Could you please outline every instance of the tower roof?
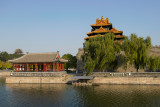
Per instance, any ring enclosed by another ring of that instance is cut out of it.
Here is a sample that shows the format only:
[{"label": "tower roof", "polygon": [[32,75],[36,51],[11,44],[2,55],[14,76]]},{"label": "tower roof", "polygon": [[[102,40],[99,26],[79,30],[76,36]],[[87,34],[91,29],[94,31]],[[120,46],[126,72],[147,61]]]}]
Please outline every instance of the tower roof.
[{"label": "tower roof", "polygon": [[109,23],[109,19],[108,18],[104,19],[103,20],[103,15],[99,21],[99,18],[96,19],[96,24],[92,24],[91,26],[103,26],[112,25],[112,23]]},{"label": "tower roof", "polygon": [[[121,39],[126,38],[122,35],[115,35],[115,38],[119,39],[117,38]],[[98,36],[98,35],[93,35],[95,36],[89,36],[85,38],[84,39],[84,40],[88,40],[90,38],[94,38]],[[104,37],[106,35],[99,35],[99,36]]]},{"label": "tower roof", "polygon": [[123,33],[123,31],[120,31],[115,28],[110,29],[112,30],[106,29],[108,30],[105,29],[101,26],[100,28],[94,31],[87,33],[87,35],[95,34],[104,33],[115,33],[113,34],[119,33]]},{"label": "tower roof", "polygon": [[92,28],[91,32],[87,33],[88,37],[84,38],[86,40],[90,39],[88,38],[93,38],[98,36],[99,35],[103,37],[105,34],[106,33],[113,33],[115,36],[115,40],[119,40],[124,39],[123,32],[124,31],[120,31],[115,28],[112,27],[112,23],[109,23],[109,19],[108,18],[104,19],[103,20],[103,15],[99,21],[98,17],[96,20],[96,24],[92,24],[91,26]]}]

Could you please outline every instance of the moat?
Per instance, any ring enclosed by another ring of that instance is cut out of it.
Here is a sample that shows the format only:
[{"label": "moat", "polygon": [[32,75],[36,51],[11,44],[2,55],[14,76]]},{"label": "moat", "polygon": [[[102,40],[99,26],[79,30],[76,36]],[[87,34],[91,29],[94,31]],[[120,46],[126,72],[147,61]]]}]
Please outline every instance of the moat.
[{"label": "moat", "polygon": [[160,105],[160,85],[110,85],[88,86],[78,86],[63,84],[5,84],[5,78],[0,78],[0,103],[2,107],[21,107],[25,106],[32,107],[52,107],[104,107],[159,107]]}]

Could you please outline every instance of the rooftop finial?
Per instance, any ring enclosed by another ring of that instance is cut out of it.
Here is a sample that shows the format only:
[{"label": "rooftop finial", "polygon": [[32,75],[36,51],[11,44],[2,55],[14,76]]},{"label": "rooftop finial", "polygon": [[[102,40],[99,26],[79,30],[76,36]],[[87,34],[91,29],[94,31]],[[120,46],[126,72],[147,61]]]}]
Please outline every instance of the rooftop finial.
[{"label": "rooftop finial", "polygon": [[103,19],[103,16],[100,18]]},{"label": "rooftop finial", "polygon": [[99,18],[96,19],[96,24],[99,22]]},{"label": "rooftop finial", "polygon": [[109,22],[109,20],[107,16],[106,20],[108,24]]}]

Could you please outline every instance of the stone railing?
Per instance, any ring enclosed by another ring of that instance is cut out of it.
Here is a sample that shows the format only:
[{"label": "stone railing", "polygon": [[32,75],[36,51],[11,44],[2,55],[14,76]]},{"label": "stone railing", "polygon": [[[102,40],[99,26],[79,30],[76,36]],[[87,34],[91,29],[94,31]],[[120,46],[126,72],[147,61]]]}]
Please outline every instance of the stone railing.
[{"label": "stone railing", "polygon": [[61,77],[67,74],[65,71],[62,71],[58,72],[12,72],[11,71],[10,76],[17,77]]},{"label": "stone railing", "polygon": [[121,72],[123,73],[115,72],[94,72],[90,75],[96,77],[160,77],[160,72],[139,72],[141,73],[137,72]]}]

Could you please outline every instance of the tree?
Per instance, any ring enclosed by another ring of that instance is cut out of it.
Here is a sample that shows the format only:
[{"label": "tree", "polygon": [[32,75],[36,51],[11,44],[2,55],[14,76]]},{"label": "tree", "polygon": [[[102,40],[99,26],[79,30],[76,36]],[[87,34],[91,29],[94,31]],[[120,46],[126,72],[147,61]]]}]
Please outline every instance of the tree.
[{"label": "tree", "polygon": [[0,59],[0,69],[2,69],[3,63]]},{"label": "tree", "polygon": [[122,44],[123,50],[125,52],[126,66],[128,62],[132,65],[133,63],[134,65],[137,70],[137,73],[139,69],[142,68],[144,69],[146,67],[147,61],[147,50],[150,49],[151,45],[151,41],[150,37],[148,37],[145,39],[141,37],[138,38],[136,34],[130,34],[132,35],[128,38],[126,38]]},{"label": "tree", "polygon": [[99,70],[104,71],[108,69],[115,70],[113,69],[117,68],[117,63],[116,58],[117,56],[120,52],[120,47],[121,47],[120,43],[114,40],[114,34],[112,33],[106,33],[104,37],[100,36],[100,35],[95,38],[90,38],[87,42],[86,40],[83,47],[84,49],[84,61],[85,65],[84,67],[89,74],[93,72],[93,70]]},{"label": "tree", "polygon": [[64,64],[65,69],[69,70],[67,69],[69,68],[76,68],[76,64],[77,60],[76,56],[74,56],[70,54],[65,54],[61,57],[64,59],[68,60],[68,62]]},{"label": "tree", "polygon": [[157,71],[160,70],[160,56],[150,56],[148,59],[148,63],[147,63],[149,70],[153,71]]},{"label": "tree", "polygon": [[12,68],[12,64],[11,63],[7,61],[7,62],[4,63],[4,68],[7,69],[8,69]]},{"label": "tree", "polygon": [[9,54],[5,51],[3,52],[1,52],[0,55],[0,60],[6,62],[4,61],[8,61],[9,57]]},{"label": "tree", "polygon": [[9,54],[9,56],[8,60],[10,60],[21,57],[22,56],[24,55],[22,54],[17,54],[13,53],[15,54]]}]

